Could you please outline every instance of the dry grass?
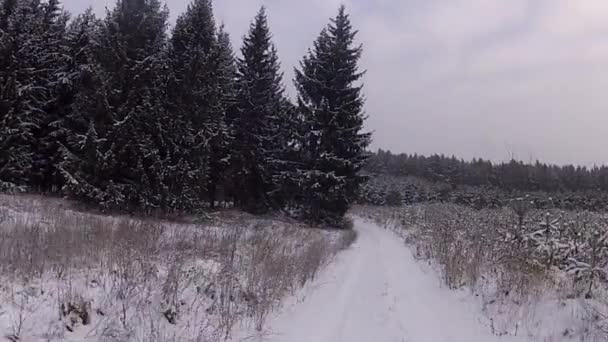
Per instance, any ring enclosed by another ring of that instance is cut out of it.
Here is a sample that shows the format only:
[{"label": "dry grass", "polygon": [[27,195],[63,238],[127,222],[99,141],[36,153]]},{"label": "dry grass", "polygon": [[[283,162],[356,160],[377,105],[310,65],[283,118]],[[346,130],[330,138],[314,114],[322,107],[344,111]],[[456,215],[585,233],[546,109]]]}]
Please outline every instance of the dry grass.
[{"label": "dry grass", "polygon": [[0,195],[0,250],[0,303],[11,303],[0,308],[0,325],[1,333],[22,339],[31,336],[42,337],[48,341],[63,340],[69,335],[101,341],[219,341],[228,339],[237,325],[250,323],[261,331],[269,314],[280,305],[282,300],[315,276],[321,267],[337,252],[352,243],[352,232],[330,232],[302,227],[286,219],[254,218],[234,211],[214,214],[201,224],[181,224],[163,221],[97,215],[70,210],[70,203],[37,197]]}]

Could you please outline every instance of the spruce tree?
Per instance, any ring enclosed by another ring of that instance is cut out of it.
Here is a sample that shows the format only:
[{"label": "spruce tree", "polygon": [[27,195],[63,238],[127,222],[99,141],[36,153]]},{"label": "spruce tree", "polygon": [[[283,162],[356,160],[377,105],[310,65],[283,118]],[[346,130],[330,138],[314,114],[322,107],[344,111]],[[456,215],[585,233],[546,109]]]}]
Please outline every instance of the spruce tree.
[{"label": "spruce tree", "polygon": [[[89,168],[90,174],[80,173],[87,181],[79,182],[77,177],[72,177],[70,186],[65,187],[69,194],[106,207],[112,206],[124,209],[154,209],[169,210],[180,206],[179,197],[171,191],[170,177],[176,169],[168,147],[171,143],[171,127],[164,124],[171,121],[165,106],[166,92],[166,34],[168,11],[158,0],[119,0],[113,10],[109,11],[99,31],[99,47],[94,60],[98,67],[95,71],[96,83],[102,86],[97,101],[89,96],[83,98],[81,110],[85,113],[89,113],[87,131],[78,133],[88,138],[81,140],[81,148],[72,150],[72,162],[67,162],[63,170],[79,170],[73,165],[80,160],[91,160],[95,165]],[[86,154],[91,150],[90,146],[96,146],[96,154],[101,157],[92,158]]]},{"label": "spruce tree", "polygon": [[363,111],[364,101],[361,92],[362,86],[357,83],[364,74],[358,70],[358,64],[363,48],[355,43],[356,32],[353,27],[343,5],[337,16],[321,33],[308,55],[302,60],[300,70],[296,70],[295,84],[298,92],[298,104],[303,120],[302,158],[305,164],[300,176],[302,186],[301,199],[304,203],[305,217],[316,222],[337,223],[346,212],[357,194],[362,178],[358,173],[366,159],[366,149],[370,140],[370,135],[362,132],[365,117]]},{"label": "spruce tree", "polygon": [[61,89],[65,78],[61,72],[67,59],[63,37],[68,16],[61,11],[57,0],[52,0],[43,3],[35,0],[2,1],[0,13],[0,178],[3,188],[17,186],[33,186],[46,190],[51,189],[58,181],[55,165],[59,155],[57,142],[63,134],[62,120],[65,109],[65,104],[61,94]]},{"label": "spruce tree", "polygon": [[[73,97],[66,117],[65,124],[67,131],[66,138],[61,147],[63,159],[58,166],[64,179],[63,192],[73,197],[100,204],[111,202],[109,195],[105,189],[107,179],[106,175],[110,173],[112,164],[107,146],[107,140],[98,137],[106,137],[113,121],[112,112],[107,101],[109,97],[109,78],[100,65],[99,58],[101,51],[99,40],[103,22],[96,18],[90,7],[82,14],[76,17],[69,25],[66,36],[68,51],[71,58],[67,68]],[[104,155],[101,151],[105,151],[109,155]]]},{"label": "spruce tree", "polygon": [[265,10],[262,6],[251,25],[249,32],[244,38],[241,50],[242,57],[237,60],[237,98],[238,116],[234,122],[235,132],[235,143],[233,147],[234,152],[232,168],[237,171],[234,179],[235,187],[240,190],[235,193],[238,205],[251,212],[262,212],[274,206],[273,199],[269,196],[275,189],[272,181],[276,166],[280,162],[278,156],[285,148],[278,139],[280,127],[279,123],[282,118],[284,88],[282,84],[282,75],[276,49],[272,43]]},{"label": "spruce tree", "polygon": [[187,163],[187,168],[180,171],[194,176],[187,182],[185,189],[193,197],[201,198],[206,195],[212,207],[215,205],[217,184],[222,180],[225,159],[223,146],[228,139],[223,102],[224,91],[222,87],[223,77],[220,67],[219,44],[210,0],[194,0],[188,7],[185,13],[178,18],[171,41],[171,62],[173,66],[174,82],[171,88],[172,100],[178,119],[187,130],[182,133],[184,137],[180,151]]},{"label": "spruce tree", "polygon": [[164,106],[165,92],[163,72],[166,67],[166,58],[165,54],[168,11],[159,0],[120,0],[113,11],[107,15],[101,36],[102,48],[106,51],[102,55],[102,65],[111,76],[110,82],[111,90],[109,100],[113,113],[113,123],[107,137],[114,160],[114,166],[112,170],[113,182],[110,188],[113,192],[119,191],[115,203],[150,209],[168,210],[178,206],[175,194],[170,192],[170,185],[165,181],[174,170],[167,148],[172,133],[164,125],[169,119]]},{"label": "spruce tree", "polygon": [[219,29],[217,35],[217,42],[214,53],[214,78],[218,101],[215,108],[218,125],[215,133],[210,141],[210,147],[211,157],[209,161],[208,188],[207,190],[211,206],[213,207],[218,196],[218,185],[223,190],[225,199],[226,188],[230,187],[230,177],[226,175],[230,174],[231,147],[234,142],[234,121],[236,113],[236,71],[235,58],[229,34],[224,29],[223,24]]},{"label": "spruce tree", "polygon": [[25,185],[30,181],[30,173],[33,163],[33,153],[32,146],[34,142],[33,129],[35,125],[35,113],[28,109],[28,96],[31,92],[30,88],[25,88],[20,91],[19,86],[30,83],[30,76],[22,71],[26,57],[32,58],[23,52],[31,48],[31,37],[33,18],[36,10],[26,1],[6,0],[1,3],[0,16],[0,190],[4,190]]},{"label": "spruce tree", "polygon": [[61,8],[60,0],[49,0],[41,5],[41,16],[36,34],[41,52],[37,59],[35,68],[38,76],[37,83],[44,90],[40,108],[40,116],[38,127],[34,130],[36,141],[34,152],[34,170],[32,184],[36,189],[55,192],[60,188],[62,181],[60,173],[57,167],[61,160],[60,145],[65,141],[67,132],[65,125],[65,120],[72,98],[73,89],[70,85],[70,77],[68,66],[71,57],[68,53],[65,36],[69,17]]}]

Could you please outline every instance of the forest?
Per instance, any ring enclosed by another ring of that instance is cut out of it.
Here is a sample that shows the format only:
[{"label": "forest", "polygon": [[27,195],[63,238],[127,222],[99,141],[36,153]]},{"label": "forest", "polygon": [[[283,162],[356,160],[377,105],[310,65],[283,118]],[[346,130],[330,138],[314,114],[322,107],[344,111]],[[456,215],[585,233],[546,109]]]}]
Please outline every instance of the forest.
[{"label": "forest", "polygon": [[360,202],[370,204],[387,204],[396,205],[404,203],[409,204],[421,202],[449,202],[481,208],[499,208],[507,205],[514,199],[526,197],[539,209],[557,208],[561,209],[601,211],[608,209],[608,167],[604,166],[587,167],[570,165],[558,166],[539,162],[530,163],[514,160],[507,162],[495,163],[481,159],[466,160],[436,154],[428,157],[416,154],[395,154],[381,149],[371,155],[364,168],[365,173],[369,179],[362,191]]},{"label": "forest", "polygon": [[296,70],[294,82],[297,93],[295,101],[287,95],[280,63],[265,9],[261,8],[255,16],[237,52],[224,27],[215,23],[211,0],[194,0],[169,29],[168,10],[160,0],[120,0],[99,19],[91,9],[77,15],[66,13],[59,0],[2,0],[0,4],[0,190],[15,192],[38,192],[72,198],[103,209],[136,212],[195,212],[221,205],[232,205],[252,213],[282,210],[306,221],[332,223],[339,222],[355,198],[363,178],[357,174],[366,160],[371,135],[363,131],[364,115],[361,77],[358,64],[363,48],[356,43],[356,34],[344,5],[316,39]]}]

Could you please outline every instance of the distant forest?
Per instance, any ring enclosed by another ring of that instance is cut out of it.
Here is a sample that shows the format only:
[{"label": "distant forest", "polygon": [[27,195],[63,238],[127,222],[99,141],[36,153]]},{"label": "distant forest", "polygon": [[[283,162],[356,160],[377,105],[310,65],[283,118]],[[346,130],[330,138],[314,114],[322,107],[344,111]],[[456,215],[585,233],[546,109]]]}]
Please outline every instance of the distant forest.
[{"label": "distant forest", "polygon": [[490,161],[481,159],[474,159],[470,161],[436,154],[428,157],[415,154],[395,154],[381,149],[371,155],[370,159],[365,168],[368,173],[377,174],[385,174],[393,176],[416,176],[434,182],[443,182],[455,186],[459,185],[480,186],[486,185],[508,190],[539,191],[553,192],[595,190],[608,191],[608,166],[596,166],[589,168],[582,166],[567,165],[561,166],[537,162],[531,164],[515,160],[495,164]]},{"label": "distant forest", "polygon": [[559,166],[539,162],[527,163],[515,160],[499,163],[481,159],[466,160],[440,155],[425,156],[414,154],[395,154],[381,149],[371,155],[364,169],[369,179],[362,192],[360,199],[363,203],[396,205],[430,201],[451,202],[469,205],[480,208],[505,206],[515,197],[527,197],[539,208],[580,209],[598,211],[608,210],[608,167],[602,166],[590,167],[569,165]]}]

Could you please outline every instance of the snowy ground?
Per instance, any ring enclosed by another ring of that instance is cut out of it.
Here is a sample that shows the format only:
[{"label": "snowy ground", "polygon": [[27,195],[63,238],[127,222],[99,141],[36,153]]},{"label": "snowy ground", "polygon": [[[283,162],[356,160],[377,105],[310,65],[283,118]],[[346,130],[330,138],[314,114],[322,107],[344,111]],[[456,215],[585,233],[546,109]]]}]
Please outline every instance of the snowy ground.
[{"label": "snowy ground", "polygon": [[442,287],[439,277],[431,270],[414,260],[410,251],[399,238],[390,231],[383,229],[372,223],[357,218],[354,225],[359,237],[352,247],[338,256],[335,262],[322,272],[319,278],[304,289],[297,299],[269,322],[269,328],[256,337],[242,332],[240,340],[256,340],[274,342],[371,342],[460,342],[527,341],[520,338],[494,336],[474,299],[460,296],[454,292]]},{"label": "snowy ground", "polygon": [[[0,341],[126,341],[166,342],[189,341],[223,341],[227,334],[233,341],[304,342],[459,342],[525,341],[542,342],[573,341],[606,341],[601,337],[592,339],[581,313],[580,299],[543,291],[543,297],[524,303],[517,297],[498,298],[491,293],[462,287],[451,291],[433,261],[413,258],[414,237],[391,225],[381,226],[362,219],[354,220],[358,239],[350,248],[334,256],[337,251],[350,243],[344,232],[330,232],[305,228],[295,223],[271,218],[253,218],[237,213],[220,213],[203,224],[183,224],[96,215],[66,209],[64,202],[40,198],[0,196]],[[386,213],[374,211],[379,217]]]},{"label": "snowy ground", "polygon": [[313,229],[281,217],[254,217],[235,211],[217,212],[197,224],[193,217],[187,223],[104,215],[72,210],[69,202],[37,196],[0,196],[0,341],[54,342],[63,341],[119,342],[128,341],[155,342],[221,342],[239,324],[263,329],[270,313],[308,281],[331,260],[332,256],[352,242],[352,232]]}]

